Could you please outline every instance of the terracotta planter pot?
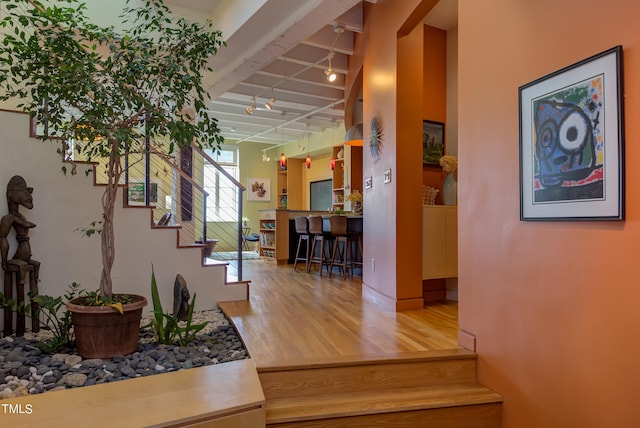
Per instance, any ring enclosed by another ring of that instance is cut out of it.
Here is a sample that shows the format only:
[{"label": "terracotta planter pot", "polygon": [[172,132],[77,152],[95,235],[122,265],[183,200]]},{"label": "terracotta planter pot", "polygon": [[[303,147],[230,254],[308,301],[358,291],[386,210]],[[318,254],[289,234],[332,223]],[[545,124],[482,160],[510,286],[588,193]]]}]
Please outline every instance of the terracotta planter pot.
[{"label": "terracotta planter pot", "polygon": [[133,299],[132,303],[123,305],[124,314],[120,314],[111,307],[93,306],[88,306],[80,304],[83,298],[76,298],[67,303],[67,308],[72,314],[72,322],[74,329],[77,350],[78,354],[84,358],[97,358],[108,359],[118,355],[126,355],[136,351],[142,310],[148,304],[144,296],[130,295]]}]

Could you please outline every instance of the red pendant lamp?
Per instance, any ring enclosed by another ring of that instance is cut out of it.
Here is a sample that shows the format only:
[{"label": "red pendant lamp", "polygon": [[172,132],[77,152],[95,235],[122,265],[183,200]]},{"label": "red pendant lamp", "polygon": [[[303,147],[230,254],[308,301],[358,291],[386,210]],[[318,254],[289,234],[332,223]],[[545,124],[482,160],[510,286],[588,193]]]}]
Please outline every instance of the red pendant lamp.
[{"label": "red pendant lamp", "polygon": [[282,151],[280,157],[280,164],[281,170],[286,170],[287,168],[286,160],[286,156],[284,152],[284,116],[285,112],[282,112],[283,118],[283,123],[281,129],[281,149]]},{"label": "red pendant lamp", "polygon": [[309,169],[310,169],[311,165],[311,158],[309,152],[310,140],[309,136],[310,132],[309,129],[309,125],[308,121],[306,125],[307,137],[307,156],[305,160],[306,168]]}]

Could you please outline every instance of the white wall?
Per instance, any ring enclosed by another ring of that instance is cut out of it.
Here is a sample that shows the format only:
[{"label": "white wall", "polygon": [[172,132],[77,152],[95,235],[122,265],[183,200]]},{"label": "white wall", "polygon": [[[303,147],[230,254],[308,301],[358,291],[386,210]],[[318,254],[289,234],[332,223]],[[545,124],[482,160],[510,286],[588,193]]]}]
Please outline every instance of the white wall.
[{"label": "white wall", "polygon": [[[91,221],[100,219],[101,210],[100,201],[102,190],[92,185],[93,179],[84,175],[84,167],[78,168],[78,175],[62,175],[59,155],[55,152],[58,144],[36,140],[28,137],[29,121],[27,114],[0,111],[0,193],[4,195],[7,181],[14,175],[24,176],[28,186],[33,187],[34,208],[30,211],[20,206],[20,212],[37,225],[30,233],[33,258],[41,262],[40,279],[40,293],[54,296],[63,294],[68,284],[75,281],[88,291],[97,289],[101,271],[100,238],[85,238],[78,230],[89,226]],[[116,211],[116,259],[113,271],[114,291],[141,294],[150,297],[151,264],[154,265],[163,304],[166,311],[171,311],[173,299],[173,285],[176,274],[183,274],[192,296],[197,291],[197,309],[213,308],[218,301],[245,299],[246,287],[224,285],[224,268],[201,267],[200,249],[176,249],[176,230],[151,230],[150,210],[142,208],[123,208],[120,204]],[[7,213],[6,196],[0,198],[0,217]],[[15,250],[15,240],[10,250],[10,257]]]}]

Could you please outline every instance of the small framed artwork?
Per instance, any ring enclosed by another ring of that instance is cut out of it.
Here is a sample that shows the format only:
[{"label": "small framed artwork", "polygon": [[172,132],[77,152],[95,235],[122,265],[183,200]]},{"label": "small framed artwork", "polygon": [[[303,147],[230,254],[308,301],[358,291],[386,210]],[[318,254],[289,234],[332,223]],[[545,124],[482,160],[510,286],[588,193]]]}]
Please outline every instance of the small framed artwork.
[{"label": "small framed artwork", "polygon": [[423,165],[435,166],[439,166],[439,159],[445,154],[444,131],[445,123],[427,120],[423,120]]},{"label": "small framed artwork", "polygon": [[260,178],[249,177],[247,180],[247,201],[253,201],[270,202],[270,179],[266,178]]},{"label": "small framed artwork", "polygon": [[624,128],[622,64],[622,47],[618,46],[519,87],[520,129],[520,219],[529,221],[536,220],[620,220],[624,219],[623,206],[623,164]]},{"label": "small framed artwork", "polygon": [[[130,182],[128,185],[128,205],[145,205],[145,183],[137,181],[138,182]],[[156,204],[158,201],[158,183],[154,182],[150,182],[150,192],[148,204]]]}]

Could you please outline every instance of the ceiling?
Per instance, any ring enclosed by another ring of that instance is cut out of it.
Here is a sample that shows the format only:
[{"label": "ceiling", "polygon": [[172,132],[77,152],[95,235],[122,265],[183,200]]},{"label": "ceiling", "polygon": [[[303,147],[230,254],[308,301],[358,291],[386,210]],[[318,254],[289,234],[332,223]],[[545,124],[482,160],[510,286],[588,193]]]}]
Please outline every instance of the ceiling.
[{"label": "ceiling", "polygon": [[[204,77],[205,86],[212,98],[207,113],[216,118],[222,135],[227,142],[241,143],[247,141],[264,143],[265,149],[288,142],[302,140],[311,133],[320,133],[331,127],[338,128],[344,120],[344,85],[349,58],[353,53],[354,33],[363,31],[363,3],[377,3],[374,0],[164,0],[175,12],[192,19],[212,19],[215,28],[221,30],[227,46],[221,48],[211,62],[214,72]],[[425,20],[430,25],[446,29],[457,23],[457,0],[441,0]],[[329,82],[325,73],[331,55],[332,68],[337,74],[337,80]],[[270,111],[264,106],[273,96],[275,100]],[[251,116],[245,110],[255,103],[255,108]]]},{"label": "ceiling", "polygon": [[[166,0],[167,4],[178,13],[191,17],[212,19],[215,28],[220,29],[227,46],[220,49],[211,62],[214,72],[204,78],[205,86],[212,98],[207,113],[216,118],[223,137],[229,142],[251,141],[265,144],[265,148],[286,142],[304,139],[308,133],[319,133],[330,127],[338,127],[344,119],[344,82],[348,67],[348,58],[353,52],[354,32],[362,32],[363,0]],[[332,68],[338,76],[334,82],[328,82],[325,72],[332,51]],[[264,106],[273,96],[275,100],[270,111]],[[255,108],[251,116],[245,110],[255,103]]]}]

